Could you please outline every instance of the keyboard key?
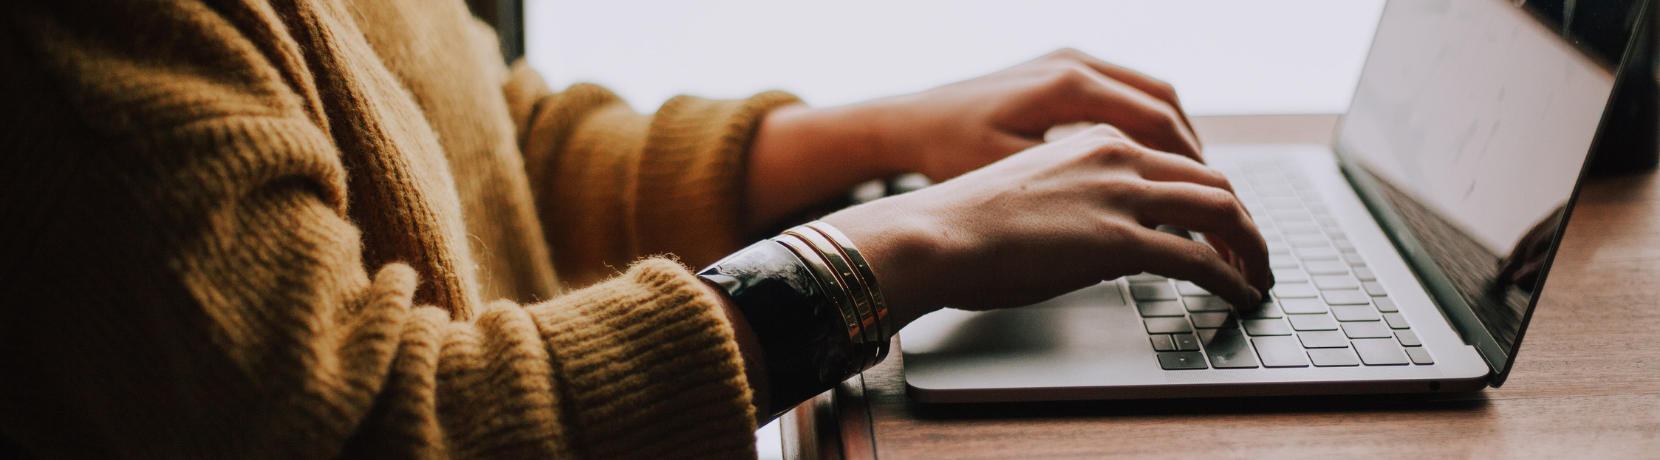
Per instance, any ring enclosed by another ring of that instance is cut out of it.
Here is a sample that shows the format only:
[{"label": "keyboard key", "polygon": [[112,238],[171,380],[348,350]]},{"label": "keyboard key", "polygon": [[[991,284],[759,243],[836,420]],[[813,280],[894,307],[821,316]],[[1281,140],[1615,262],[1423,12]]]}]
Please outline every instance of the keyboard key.
[{"label": "keyboard key", "polygon": [[1289,244],[1282,242],[1266,242],[1269,255],[1291,255],[1292,248]]},{"label": "keyboard key", "polygon": [[1383,315],[1383,318],[1392,329],[1408,329],[1410,326],[1402,314],[1398,313],[1388,313]]},{"label": "keyboard key", "polygon": [[1289,243],[1291,247],[1300,248],[1325,248],[1330,246],[1323,235],[1295,235],[1290,238]]},{"label": "keyboard key", "polygon": [[1393,301],[1387,297],[1373,298],[1373,303],[1376,309],[1381,312],[1388,313],[1398,312],[1398,309]]},{"label": "keyboard key", "polygon": [[1277,284],[1272,290],[1275,297],[1282,298],[1310,298],[1318,296],[1315,289],[1307,283],[1284,283],[1282,284]]},{"label": "keyboard key", "polygon": [[1290,243],[1299,247],[1321,247],[1328,246],[1329,242],[1325,235],[1319,234],[1310,234],[1308,235],[1295,235],[1287,236],[1286,240]]},{"label": "keyboard key", "polygon": [[1287,255],[1271,254],[1270,257],[1270,267],[1274,269],[1281,269],[1296,268],[1299,266],[1299,262],[1294,258]]},{"label": "keyboard key", "polygon": [[1299,259],[1305,261],[1322,261],[1337,260],[1339,256],[1338,252],[1331,248],[1298,248],[1293,251]]},{"label": "keyboard key", "polygon": [[1352,341],[1353,349],[1359,353],[1360,358],[1363,363],[1370,366],[1389,365],[1404,365],[1410,362],[1396,341],[1387,339],[1357,339]]},{"label": "keyboard key", "polygon": [[1333,245],[1341,250],[1352,250],[1356,248],[1350,240],[1342,237],[1334,231],[1333,238],[1334,238]]},{"label": "keyboard key", "polygon": [[1332,261],[1309,261],[1304,267],[1309,274],[1316,275],[1328,275],[1348,273],[1349,269],[1347,265],[1340,262]]},{"label": "keyboard key", "polygon": [[1319,349],[1312,349],[1306,350],[1314,366],[1326,367],[1339,366],[1358,366],[1360,363],[1353,351],[1348,348],[1323,348]]},{"label": "keyboard key", "polygon": [[1368,267],[1356,267],[1353,271],[1357,278],[1363,281],[1376,281],[1376,276]]},{"label": "keyboard key", "polygon": [[1362,257],[1357,253],[1342,253],[1342,258],[1346,263],[1352,267],[1362,267],[1366,265]]},{"label": "keyboard key", "polygon": [[1178,299],[1176,290],[1167,283],[1132,283],[1130,286],[1132,297],[1136,300],[1176,300]]},{"label": "keyboard key", "polygon": [[1211,296],[1204,297],[1184,297],[1184,302],[1188,311],[1193,312],[1216,312],[1229,311],[1232,305],[1222,298]]},{"label": "keyboard key", "polygon": [[1295,235],[1318,234],[1323,233],[1320,227],[1317,223],[1310,221],[1293,221],[1289,222],[1282,222],[1278,223],[1278,227],[1284,233],[1288,235]]},{"label": "keyboard key", "polygon": [[1356,289],[1360,287],[1360,283],[1351,276],[1345,274],[1343,275],[1322,275],[1313,277],[1313,284],[1320,289]]},{"label": "keyboard key", "polygon": [[1309,212],[1298,209],[1296,210],[1286,210],[1276,211],[1271,213],[1275,220],[1280,222],[1299,221],[1308,221],[1313,220],[1313,216]]},{"label": "keyboard key", "polygon": [[1363,282],[1362,284],[1365,291],[1372,296],[1385,296],[1387,294],[1380,282],[1373,281]]},{"label": "keyboard key", "polygon": [[1267,184],[1258,186],[1257,194],[1266,198],[1277,197],[1296,197],[1295,190],[1291,187],[1279,184]]},{"label": "keyboard key", "polygon": [[1150,335],[1150,340],[1155,351],[1177,351],[1176,345],[1169,335],[1163,334]]},{"label": "keyboard key", "polygon": [[1265,213],[1250,212],[1254,223],[1259,229],[1275,228],[1274,223]]},{"label": "keyboard key", "polygon": [[1157,353],[1157,358],[1161,366],[1165,370],[1176,370],[1209,369],[1204,355],[1195,351],[1180,351],[1176,352],[1163,352]]},{"label": "keyboard key", "polygon": [[1288,336],[1294,333],[1285,320],[1279,319],[1248,319],[1242,321],[1244,328],[1248,335],[1255,336]]},{"label": "keyboard key", "polygon": [[1132,275],[1126,278],[1132,282],[1156,282],[1166,280],[1166,278],[1160,275],[1145,273],[1139,273],[1141,274]]},{"label": "keyboard key", "polygon": [[1354,339],[1368,339],[1393,338],[1393,333],[1385,324],[1375,321],[1370,322],[1356,322],[1342,323],[1342,329],[1349,338]]},{"label": "keyboard key", "polygon": [[1378,312],[1370,306],[1364,305],[1358,306],[1337,306],[1331,307],[1331,312],[1338,321],[1377,321],[1381,319]]},{"label": "keyboard key", "polygon": [[1179,334],[1173,334],[1172,337],[1177,349],[1181,351],[1197,351],[1201,348],[1197,337],[1190,333],[1181,333]]},{"label": "keyboard key", "polygon": [[1427,350],[1422,347],[1409,347],[1405,349],[1409,358],[1414,364],[1421,365],[1429,365],[1435,363],[1427,351]]},{"label": "keyboard key", "polygon": [[[1288,315],[1287,318],[1294,329],[1299,331],[1322,330],[1338,330],[1338,323],[1328,315],[1324,314],[1317,315]],[[1149,332],[1153,332],[1150,328]]]},{"label": "keyboard key", "polygon": [[1137,307],[1142,317],[1179,317],[1187,314],[1181,301],[1168,300],[1170,301],[1147,301],[1137,302]]},{"label": "keyboard key", "polygon": [[1214,295],[1209,292],[1189,281],[1178,281],[1176,284],[1176,288],[1179,294],[1183,296],[1209,296]]},{"label": "keyboard key", "polygon": [[1276,269],[1272,271],[1276,283],[1301,282],[1305,282],[1309,279],[1306,273],[1299,269]]},{"label": "keyboard key", "polygon": [[1254,309],[1250,309],[1245,311],[1241,311],[1241,317],[1251,319],[1269,319],[1282,318],[1284,314],[1279,305],[1273,300],[1267,300]]},{"label": "keyboard key", "polygon": [[1207,312],[1205,313],[1194,313],[1190,315],[1193,325],[1197,328],[1201,329],[1232,328],[1237,327],[1237,323],[1232,316],[1232,312]]},{"label": "keyboard key", "polygon": [[1191,326],[1186,318],[1178,317],[1173,318],[1147,318],[1143,320],[1148,333],[1153,334],[1178,333],[1192,332]]},{"label": "keyboard key", "polygon": [[1324,302],[1319,299],[1313,298],[1305,298],[1303,299],[1280,299],[1280,303],[1282,310],[1288,314],[1313,314],[1326,313],[1328,309]]},{"label": "keyboard key", "polygon": [[1258,368],[1258,363],[1247,339],[1238,328],[1227,328],[1201,331],[1200,338],[1206,353],[1209,357],[1211,366],[1219,369],[1232,368]]},{"label": "keyboard key", "polygon": [[1255,337],[1251,339],[1263,366],[1272,368],[1279,367],[1309,367],[1309,362],[1303,348],[1294,337]]},{"label": "keyboard key", "polygon": [[1271,198],[1265,198],[1263,201],[1266,206],[1273,209],[1302,209],[1302,204],[1300,199],[1292,197],[1273,197]]},{"label": "keyboard key", "polygon": [[1412,347],[1422,346],[1421,342],[1414,332],[1409,330],[1400,330],[1395,332],[1395,335],[1402,346]]},{"label": "keyboard key", "polygon": [[1345,335],[1338,331],[1308,331],[1306,332],[1298,332],[1297,336],[1305,348],[1344,348],[1348,347],[1349,342]]},{"label": "keyboard key", "polygon": [[1328,305],[1365,305],[1369,303],[1370,297],[1363,293],[1357,290],[1326,290],[1320,292]]}]

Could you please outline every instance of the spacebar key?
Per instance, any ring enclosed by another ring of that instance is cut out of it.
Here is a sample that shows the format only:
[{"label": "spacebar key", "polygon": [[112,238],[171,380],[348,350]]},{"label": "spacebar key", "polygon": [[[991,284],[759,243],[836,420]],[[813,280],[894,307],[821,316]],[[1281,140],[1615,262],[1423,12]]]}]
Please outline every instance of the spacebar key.
[{"label": "spacebar key", "polygon": [[1258,364],[1255,354],[1252,350],[1248,338],[1237,327],[1212,330],[1200,330],[1200,339],[1208,355],[1212,367],[1220,369],[1231,368],[1257,368]]}]

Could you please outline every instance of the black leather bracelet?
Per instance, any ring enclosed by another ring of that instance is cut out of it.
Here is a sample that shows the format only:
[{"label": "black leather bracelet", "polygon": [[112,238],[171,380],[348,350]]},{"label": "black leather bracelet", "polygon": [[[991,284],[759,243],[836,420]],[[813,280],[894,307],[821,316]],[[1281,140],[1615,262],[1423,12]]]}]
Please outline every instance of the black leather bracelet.
[{"label": "black leather bracelet", "polygon": [[865,353],[850,340],[840,306],[826,295],[826,289],[796,254],[777,241],[767,240],[750,246],[719,261],[697,274],[725,291],[753,329],[762,350],[771,388],[770,407],[775,417],[837,384],[867,366]]}]

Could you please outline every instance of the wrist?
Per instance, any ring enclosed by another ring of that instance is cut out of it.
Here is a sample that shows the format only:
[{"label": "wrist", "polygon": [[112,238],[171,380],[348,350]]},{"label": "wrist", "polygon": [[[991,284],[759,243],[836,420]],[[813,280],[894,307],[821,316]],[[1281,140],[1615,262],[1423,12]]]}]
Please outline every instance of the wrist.
[{"label": "wrist", "polygon": [[892,315],[893,327],[897,330],[923,315],[942,308],[940,298],[929,287],[939,285],[942,264],[950,264],[943,255],[949,252],[945,247],[950,239],[929,229],[944,228],[932,223],[929,213],[914,209],[908,200],[896,197],[880,200],[821,218],[840,230],[858,247],[868,261],[883,292]]},{"label": "wrist", "polygon": [[800,104],[778,108],[767,114],[760,125],[751,145],[746,174],[745,227],[753,231],[771,227],[777,220],[794,214],[807,207],[845,193],[858,183],[903,173],[903,162],[888,153],[880,125],[881,110],[857,106],[815,109]]}]

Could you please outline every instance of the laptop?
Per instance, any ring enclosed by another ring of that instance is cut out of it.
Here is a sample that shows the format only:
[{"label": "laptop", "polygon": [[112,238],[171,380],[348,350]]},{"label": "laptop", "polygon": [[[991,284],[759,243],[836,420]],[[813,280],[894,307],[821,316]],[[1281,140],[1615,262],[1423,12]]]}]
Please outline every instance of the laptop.
[{"label": "laptop", "polygon": [[1212,145],[1205,157],[1229,178],[1268,242],[1277,285],[1262,306],[1239,310],[1191,283],[1145,274],[1111,280],[1026,308],[982,312],[945,309],[917,320],[898,335],[908,393],[926,403],[1345,394],[1466,392],[1503,385],[1520,346],[1611,101],[1619,67],[1632,41],[1627,26],[1646,13],[1646,1],[1550,2],[1491,0],[1390,0],[1385,7],[1349,111],[1340,121],[1333,145]]}]

